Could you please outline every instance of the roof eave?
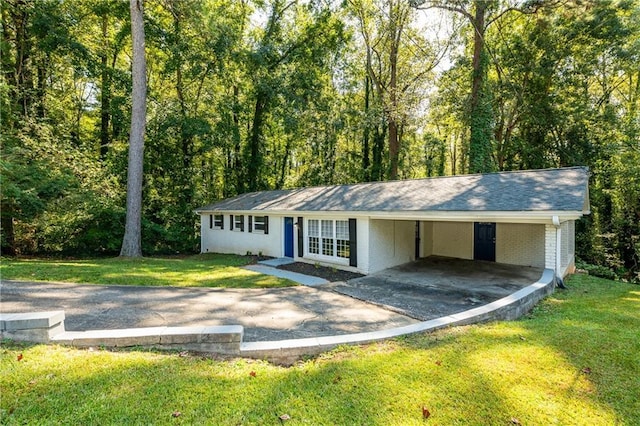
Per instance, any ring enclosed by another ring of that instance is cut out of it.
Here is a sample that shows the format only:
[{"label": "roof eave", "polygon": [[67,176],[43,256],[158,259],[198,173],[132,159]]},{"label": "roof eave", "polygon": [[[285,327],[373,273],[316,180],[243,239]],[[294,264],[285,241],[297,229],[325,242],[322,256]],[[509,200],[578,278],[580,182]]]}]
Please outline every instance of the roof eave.
[{"label": "roof eave", "polygon": [[459,222],[482,221],[520,223],[530,223],[551,224],[553,216],[559,217],[561,221],[575,220],[591,212],[582,210],[576,210],[518,211],[327,211],[291,210],[218,210],[198,209],[196,214],[228,214],[232,213],[291,216],[314,216],[365,217],[370,219],[393,220],[414,220]]}]

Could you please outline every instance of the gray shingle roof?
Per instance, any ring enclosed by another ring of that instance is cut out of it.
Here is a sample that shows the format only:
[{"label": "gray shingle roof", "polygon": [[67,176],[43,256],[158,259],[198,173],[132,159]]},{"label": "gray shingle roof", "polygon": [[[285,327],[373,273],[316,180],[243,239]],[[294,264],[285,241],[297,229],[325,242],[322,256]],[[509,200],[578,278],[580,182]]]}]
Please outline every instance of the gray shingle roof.
[{"label": "gray shingle roof", "polygon": [[476,211],[588,211],[588,169],[583,167],[564,168],[439,177],[434,178],[313,187],[289,190],[264,191],[244,194],[199,208],[197,211],[308,211],[396,212],[453,211],[467,212]]}]

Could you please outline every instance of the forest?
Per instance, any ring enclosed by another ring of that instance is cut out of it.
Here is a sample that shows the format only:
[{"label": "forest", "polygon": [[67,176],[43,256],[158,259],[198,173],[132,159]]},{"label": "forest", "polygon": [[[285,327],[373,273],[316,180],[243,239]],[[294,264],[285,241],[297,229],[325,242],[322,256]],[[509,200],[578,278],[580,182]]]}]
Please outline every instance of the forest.
[{"label": "forest", "polygon": [[[142,196],[142,252],[148,255],[198,252],[199,228],[194,208],[248,191],[498,171],[583,165],[589,167],[591,214],[577,223],[577,251],[582,266],[606,277],[640,281],[640,0],[144,0],[146,99]],[[2,0],[1,5],[0,98],[2,255],[118,255],[125,230],[129,136],[132,113],[132,22],[129,2],[121,0]]]}]

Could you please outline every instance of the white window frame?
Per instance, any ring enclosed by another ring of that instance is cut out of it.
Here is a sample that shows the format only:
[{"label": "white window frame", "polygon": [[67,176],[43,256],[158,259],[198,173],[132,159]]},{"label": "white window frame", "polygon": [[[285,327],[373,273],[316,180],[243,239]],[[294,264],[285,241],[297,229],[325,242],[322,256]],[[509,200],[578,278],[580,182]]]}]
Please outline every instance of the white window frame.
[{"label": "white window frame", "polygon": [[[350,241],[348,222],[348,218],[318,217],[305,218],[305,227],[307,231],[304,237],[304,249],[305,257],[314,260],[323,261],[336,264],[349,265],[349,256],[345,257],[338,256],[337,222],[346,222],[347,240],[345,241]],[[325,227],[325,233],[323,237],[323,221],[331,221],[331,235],[326,237],[326,224]],[[332,240],[331,245],[331,249],[332,255],[323,254],[323,246],[327,248],[325,240]],[[317,247],[318,253],[311,253],[311,238],[317,238]],[[317,226],[312,227],[317,229],[317,233],[312,231],[311,222],[317,221]],[[342,241],[345,239],[339,239]]]},{"label": "white window frame", "polygon": [[[265,217],[267,216],[253,216],[252,223],[252,231],[255,233],[264,233],[266,222]],[[260,221],[256,220],[259,218],[263,219]],[[261,229],[258,228],[258,226],[261,226]]]},{"label": "white window frame", "polygon": [[244,215],[233,215],[234,224],[233,225],[233,231],[242,232],[244,231]]},{"label": "white window frame", "polygon": [[[218,230],[223,229],[224,214],[213,214],[213,229],[217,229]],[[219,221],[218,219],[219,217]]]}]

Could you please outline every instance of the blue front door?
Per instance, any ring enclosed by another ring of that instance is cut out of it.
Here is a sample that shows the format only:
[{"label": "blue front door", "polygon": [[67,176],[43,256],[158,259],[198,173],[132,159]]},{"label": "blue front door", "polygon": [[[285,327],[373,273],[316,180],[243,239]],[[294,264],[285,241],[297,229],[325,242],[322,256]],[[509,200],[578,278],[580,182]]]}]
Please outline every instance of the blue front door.
[{"label": "blue front door", "polygon": [[293,258],[294,254],[294,242],[293,221],[293,217],[284,217],[284,256]]}]

